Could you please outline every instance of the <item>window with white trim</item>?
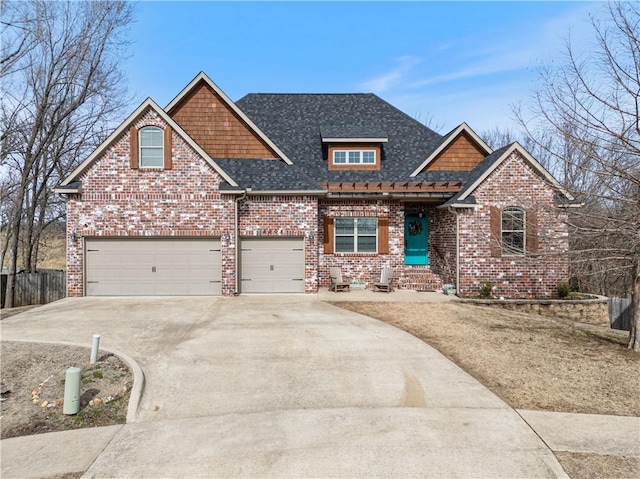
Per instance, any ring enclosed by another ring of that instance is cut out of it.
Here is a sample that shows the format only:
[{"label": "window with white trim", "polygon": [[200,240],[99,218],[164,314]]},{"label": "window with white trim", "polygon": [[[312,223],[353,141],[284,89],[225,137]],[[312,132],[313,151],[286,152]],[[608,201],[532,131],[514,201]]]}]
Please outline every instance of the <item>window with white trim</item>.
[{"label": "window with white trim", "polygon": [[377,245],[378,221],[376,217],[361,217],[357,218],[335,218],[335,252],[340,253],[377,253]]},{"label": "window with white trim", "polygon": [[348,164],[352,165],[357,164],[373,165],[376,161],[376,150],[333,150],[333,164],[343,165]]},{"label": "window with white trim", "polygon": [[503,255],[525,255],[525,240],[526,236],[525,227],[525,211],[520,208],[511,207],[503,210],[501,217],[501,229],[502,251]]},{"label": "window with white trim", "polygon": [[144,167],[159,168],[163,167],[164,161],[164,131],[160,128],[151,126],[140,129],[139,134],[139,163],[140,167]]}]

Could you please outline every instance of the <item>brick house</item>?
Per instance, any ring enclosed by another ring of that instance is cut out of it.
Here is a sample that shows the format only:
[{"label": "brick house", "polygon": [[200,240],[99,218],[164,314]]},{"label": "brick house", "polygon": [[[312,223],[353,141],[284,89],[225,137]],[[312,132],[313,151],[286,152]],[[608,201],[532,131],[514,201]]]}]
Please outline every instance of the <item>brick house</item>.
[{"label": "brick house", "polygon": [[329,284],[329,267],[339,266],[347,277],[372,284],[386,265],[395,268],[397,288],[437,290],[445,283],[455,284],[461,295],[475,295],[483,283],[492,281],[503,296],[554,296],[557,283],[567,279],[565,208],[574,200],[518,142],[493,151],[464,123],[443,137],[372,94],[249,94],[234,104],[205,74],[201,73],[164,109],[148,98],[55,190],[67,196],[67,227],[68,295],[231,295],[241,293],[313,293]]}]

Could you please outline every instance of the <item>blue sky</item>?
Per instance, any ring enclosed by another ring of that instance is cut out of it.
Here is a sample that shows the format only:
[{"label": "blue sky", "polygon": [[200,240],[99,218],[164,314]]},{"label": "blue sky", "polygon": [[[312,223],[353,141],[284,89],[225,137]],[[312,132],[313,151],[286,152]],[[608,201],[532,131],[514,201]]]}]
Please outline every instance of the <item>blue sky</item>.
[{"label": "blue sky", "polygon": [[123,62],[133,100],[132,109],[149,96],[164,107],[199,71],[204,71],[234,101],[248,93],[313,92],[335,93],[352,92],[373,92],[405,112],[444,133],[465,121],[479,133],[497,127],[512,127],[510,105],[527,101],[536,78],[536,68],[540,63],[557,61],[565,38],[570,33],[573,42],[581,46],[589,36],[588,14],[599,14],[603,4],[599,2],[199,2],[143,2],[136,4],[137,20],[131,29],[132,45],[130,58]]}]

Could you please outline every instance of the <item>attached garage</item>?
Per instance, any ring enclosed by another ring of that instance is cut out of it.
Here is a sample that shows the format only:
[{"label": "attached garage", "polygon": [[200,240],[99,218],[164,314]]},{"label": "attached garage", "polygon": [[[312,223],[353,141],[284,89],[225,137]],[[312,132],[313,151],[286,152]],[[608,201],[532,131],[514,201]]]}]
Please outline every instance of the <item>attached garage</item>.
[{"label": "attached garage", "polygon": [[304,275],[305,271],[304,238],[243,238],[241,242],[241,253],[240,257],[241,269],[241,293],[304,293],[305,289]]},{"label": "attached garage", "polygon": [[170,238],[157,239],[87,238],[85,244],[85,296],[120,296],[221,295],[221,252],[219,239],[180,239]]}]

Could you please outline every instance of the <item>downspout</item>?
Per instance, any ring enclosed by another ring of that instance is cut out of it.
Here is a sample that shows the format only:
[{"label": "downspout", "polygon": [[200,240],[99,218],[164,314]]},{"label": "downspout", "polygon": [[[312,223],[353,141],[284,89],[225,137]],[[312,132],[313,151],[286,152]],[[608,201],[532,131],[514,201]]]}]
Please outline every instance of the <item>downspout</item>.
[{"label": "downspout", "polygon": [[240,273],[239,264],[239,238],[240,234],[239,229],[239,202],[245,199],[247,196],[246,190],[243,190],[242,195],[235,199],[235,214],[234,223],[235,257],[234,265],[235,273],[235,287],[234,296],[239,296],[239,271]]},{"label": "downspout", "polygon": [[460,257],[459,219],[459,213],[457,209],[449,206],[448,210],[455,215],[456,219],[456,280],[456,291],[458,296],[460,296],[460,269],[459,265]]}]

